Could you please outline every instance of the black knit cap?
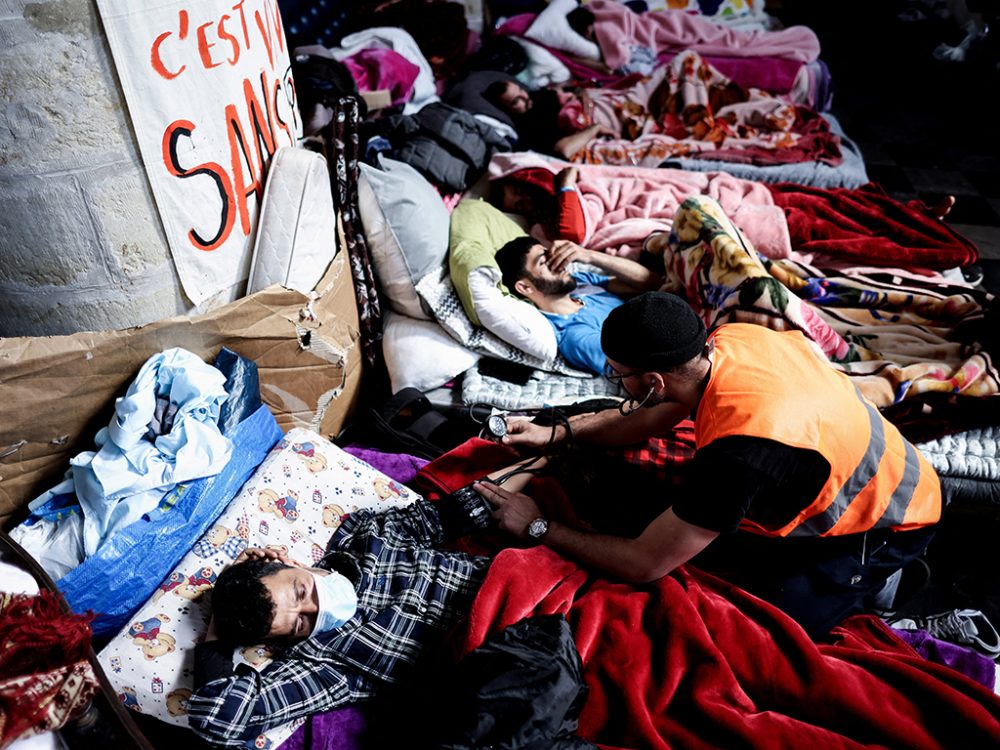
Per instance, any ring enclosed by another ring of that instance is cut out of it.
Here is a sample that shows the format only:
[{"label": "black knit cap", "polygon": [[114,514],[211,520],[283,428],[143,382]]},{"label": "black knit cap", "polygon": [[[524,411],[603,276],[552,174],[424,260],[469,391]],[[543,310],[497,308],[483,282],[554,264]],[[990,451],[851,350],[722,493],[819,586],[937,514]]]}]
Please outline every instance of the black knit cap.
[{"label": "black knit cap", "polygon": [[602,349],[607,357],[626,366],[646,372],[667,370],[691,360],[703,351],[707,338],[705,325],[686,301],[676,295],[663,292],[648,292],[628,300],[609,314],[602,327],[601,339]]}]

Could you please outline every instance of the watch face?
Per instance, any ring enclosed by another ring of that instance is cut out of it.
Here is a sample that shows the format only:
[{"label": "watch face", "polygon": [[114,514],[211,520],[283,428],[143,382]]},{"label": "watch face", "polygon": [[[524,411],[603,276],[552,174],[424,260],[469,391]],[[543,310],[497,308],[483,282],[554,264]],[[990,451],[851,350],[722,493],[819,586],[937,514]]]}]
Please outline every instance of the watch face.
[{"label": "watch face", "polygon": [[539,538],[547,532],[548,524],[546,520],[539,518],[531,522],[528,528],[528,534],[534,538]]}]

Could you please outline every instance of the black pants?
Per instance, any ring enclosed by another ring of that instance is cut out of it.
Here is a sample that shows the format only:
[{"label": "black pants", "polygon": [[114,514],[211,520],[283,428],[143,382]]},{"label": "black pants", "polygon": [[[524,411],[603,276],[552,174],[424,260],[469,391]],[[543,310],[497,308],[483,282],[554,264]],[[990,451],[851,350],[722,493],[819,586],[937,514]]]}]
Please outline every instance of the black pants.
[{"label": "black pants", "polygon": [[[875,596],[880,592],[888,578],[922,553],[933,535],[933,527],[903,532],[880,530],[834,537],[771,538],[745,532],[722,535],[690,562],[777,606],[799,622],[812,638],[819,638],[850,615],[871,610]],[[645,468],[625,463],[620,457],[593,446],[574,446],[573,450],[553,461],[550,468],[569,496],[578,514],[597,531],[633,538],[670,505],[670,486]]]},{"label": "black pants", "polygon": [[772,538],[741,532],[721,536],[703,552],[692,560],[692,564],[718,575],[782,609],[800,624],[814,638],[819,638],[850,615],[870,610],[874,599],[890,576],[924,552],[934,532],[933,527],[901,532],[878,530],[835,537],[789,538]]}]

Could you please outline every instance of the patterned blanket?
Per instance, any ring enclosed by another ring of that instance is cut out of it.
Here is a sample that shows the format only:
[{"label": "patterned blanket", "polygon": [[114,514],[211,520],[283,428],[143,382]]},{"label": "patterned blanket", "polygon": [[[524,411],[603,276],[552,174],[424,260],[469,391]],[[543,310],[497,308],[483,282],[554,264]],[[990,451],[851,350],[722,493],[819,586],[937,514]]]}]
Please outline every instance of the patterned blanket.
[{"label": "patterned blanket", "polygon": [[685,201],[675,217],[672,232],[653,234],[646,248],[663,252],[668,288],[684,295],[710,329],[729,322],[752,322],[777,330],[800,330],[811,340],[817,352],[850,377],[873,403],[882,408],[920,394],[941,393],[980,396],[1000,394],[1000,378],[983,344],[985,307],[993,302],[993,296],[964,288],[878,280],[872,277],[835,275],[787,259],[775,261],[763,260],[713,199],[698,195]]},{"label": "patterned blanket", "polygon": [[579,129],[599,124],[620,135],[620,140],[593,139],[571,160],[583,163],[629,165],[654,167],[671,157],[703,158],[761,165],[818,161],[837,166],[842,160],[838,137],[832,133],[826,120],[806,107],[796,106],[759,89],[744,89],[731,81],[693,51],[687,51],[628,88],[585,89],[579,97],[579,112],[570,104],[559,115]]},{"label": "patterned blanket", "polygon": [[742,179],[771,183],[787,182],[816,187],[833,188],[837,187],[856,188],[869,182],[860,148],[846,135],[836,118],[826,112],[823,116],[829,125],[831,132],[838,136],[843,160],[841,164],[834,166],[821,162],[804,162],[764,166],[720,161],[709,158],[710,154],[701,154],[701,158],[695,159],[671,158],[662,165],[693,171],[705,172],[724,171]]}]

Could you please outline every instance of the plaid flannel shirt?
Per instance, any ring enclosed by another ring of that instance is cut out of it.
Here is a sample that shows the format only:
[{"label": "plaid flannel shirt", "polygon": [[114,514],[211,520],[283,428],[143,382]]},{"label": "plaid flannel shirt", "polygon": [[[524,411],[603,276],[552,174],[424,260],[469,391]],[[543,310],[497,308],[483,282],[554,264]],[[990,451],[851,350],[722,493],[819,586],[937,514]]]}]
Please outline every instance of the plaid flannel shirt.
[{"label": "plaid flannel shirt", "polygon": [[428,501],[419,500],[408,506],[376,514],[368,510],[354,513],[337,530],[319,567],[330,568],[334,558],[347,554],[359,565],[358,610],[347,623],[333,631],[306,638],[285,650],[261,673],[241,664],[233,676],[212,680],[197,690],[187,704],[189,724],[198,734],[217,744],[241,746],[269,728],[312,714],[371,697],[381,684],[395,683],[413,665],[425,645],[442,634],[468,611],[489,566],[489,558],[439,551],[429,548],[443,540],[438,513]]}]

